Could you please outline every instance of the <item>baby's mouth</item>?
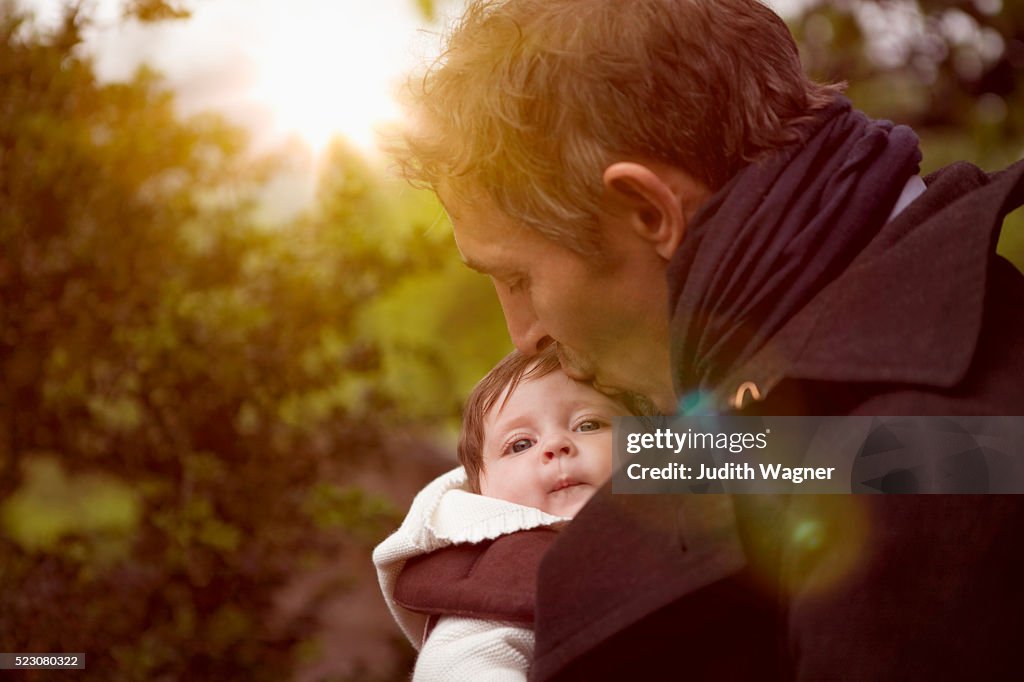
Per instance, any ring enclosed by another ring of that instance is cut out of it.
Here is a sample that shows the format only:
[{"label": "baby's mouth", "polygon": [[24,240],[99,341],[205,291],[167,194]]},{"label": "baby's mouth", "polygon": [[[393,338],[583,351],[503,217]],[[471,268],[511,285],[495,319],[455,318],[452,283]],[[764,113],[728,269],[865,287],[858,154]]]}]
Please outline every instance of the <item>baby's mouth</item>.
[{"label": "baby's mouth", "polygon": [[582,483],[571,478],[564,478],[559,480],[558,484],[553,488],[551,492],[557,492],[564,489],[580,485]]}]

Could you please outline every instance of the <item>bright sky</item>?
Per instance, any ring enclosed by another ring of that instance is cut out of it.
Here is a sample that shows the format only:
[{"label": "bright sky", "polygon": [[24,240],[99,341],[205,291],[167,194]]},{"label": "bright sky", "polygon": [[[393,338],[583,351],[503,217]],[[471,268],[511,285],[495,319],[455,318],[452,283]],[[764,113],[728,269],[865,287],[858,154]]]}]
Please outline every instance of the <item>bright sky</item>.
[{"label": "bright sky", "polygon": [[[340,134],[366,152],[375,146],[374,127],[399,116],[392,92],[402,76],[436,45],[437,39],[416,31],[426,22],[416,13],[416,0],[191,0],[192,19],[145,25],[117,21],[122,3],[117,0],[93,0],[98,21],[86,40],[97,59],[97,68],[102,78],[127,79],[139,64],[145,61],[160,70],[179,94],[179,102],[185,112],[215,109],[251,129],[258,147],[297,136],[317,155],[334,134]],[[58,17],[63,0],[23,0],[47,25]]]},{"label": "bright sky", "polygon": [[[375,127],[400,115],[393,91],[403,75],[437,50],[437,37],[418,31],[425,23],[416,10],[416,0],[191,0],[186,4],[194,10],[191,19],[146,25],[118,21],[123,0],[90,0],[96,9],[96,29],[87,35],[89,46],[97,58],[97,68],[102,78],[121,80],[129,77],[142,61],[160,70],[179,94],[178,101],[185,113],[212,109],[251,129],[257,148],[268,147],[298,136],[316,157],[337,133],[370,154],[375,148]],[[56,21],[65,0],[22,0],[46,24]],[[808,0],[773,0],[772,4],[782,12],[807,4]],[[462,6],[459,0],[436,3],[451,12]]]},{"label": "bright sky", "polygon": [[[264,193],[264,204],[271,219],[283,219],[305,208],[314,197],[319,157],[332,137],[339,135],[372,157],[376,150],[376,129],[400,116],[394,93],[405,74],[438,53],[437,25],[421,32],[426,23],[417,10],[417,0],[187,0],[186,5],[194,11],[191,19],[146,25],[119,20],[124,0],[86,0],[94,9],[95,26],[85,34],[88,49],[94,56],[101,79],[127,80],[142,62],[157,68],[177,93],[177,101],[183,114],[212,110],[249,129],[254,151],[270,151],[287,144],[292,167],[280,174]],[[19,0],[34,11],[44,26],[56,23],[65,0]],[[811,0],[772,0],[771,4],[784,13]],[[464,0],[440,0],[435,4],[450,14],[459,12]],[[296,155],[295,140],[306,153]]]}]

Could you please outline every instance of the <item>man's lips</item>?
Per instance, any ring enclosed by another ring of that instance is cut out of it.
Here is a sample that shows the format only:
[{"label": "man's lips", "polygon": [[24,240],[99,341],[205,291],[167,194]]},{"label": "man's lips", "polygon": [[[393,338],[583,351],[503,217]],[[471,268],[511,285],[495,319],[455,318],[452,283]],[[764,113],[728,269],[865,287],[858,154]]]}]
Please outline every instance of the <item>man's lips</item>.
[{"label": "man's lips", "polygon": [[598,380],[595,373],[577,369],[571,366],[567,367],[563,366],[563,373],[570,378],[578,382],[585,383],[589,383],[593,389],[607,396],[614,398],[623,393],[623,390],[616,387],[607,385]]},{"label": "man's lips", "polygon": [[577,381],[585,382],[594,379],[596,372],[595,364],[584,359],[583,356],[560,344],[555,347],[555,352],[564,373],[571,378]]}]

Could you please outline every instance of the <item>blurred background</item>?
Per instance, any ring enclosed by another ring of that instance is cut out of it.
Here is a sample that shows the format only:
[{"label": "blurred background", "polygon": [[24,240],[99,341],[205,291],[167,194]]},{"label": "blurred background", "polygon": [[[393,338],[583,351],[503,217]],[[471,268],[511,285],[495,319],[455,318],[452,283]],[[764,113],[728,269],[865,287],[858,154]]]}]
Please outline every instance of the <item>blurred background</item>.
[{"label": "blurred background", "polygon": [[[393,94],[403,75],[438,54],[438,34],[461,6],[460,0],[292,0],[97,0],[80,2],[0,0],[0,652],[88,652],[86,680],[404,680],[413,660],[380,599],[368,552],[397,524],[416,489],[452,464],[461,401],[477,379],[511,348],[489,282],[459,265],[446,218],[433,197],[392,179],[374,132],[400,115]],[[925,173],[960,158],[994,171],[1024,155],[1024,3],[1017,0],[775,0],[798,38],[808,70],[820,79],[847,80],[852,101],[871,115],[914,125],[924,141]],[[999,250],[1024,267],[1024,221],[1018,213],[1008,221]],[[24,672],[19,679],[45,680],[70,673]]]}]

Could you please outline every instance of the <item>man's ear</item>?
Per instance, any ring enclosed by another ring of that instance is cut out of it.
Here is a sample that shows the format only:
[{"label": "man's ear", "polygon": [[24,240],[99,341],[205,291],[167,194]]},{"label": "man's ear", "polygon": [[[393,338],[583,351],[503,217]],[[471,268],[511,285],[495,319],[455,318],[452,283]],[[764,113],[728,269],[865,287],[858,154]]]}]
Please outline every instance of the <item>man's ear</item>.
[{"label": "man's ear", "polygon": [[603,176],[606,200],[613,211],[627,220],[632,229],[642,238],[652,243],[660,256],[666,260],[670,259],[682,241],[689,219],[710,194],[707,187],[683,171],[667,165],[648,165],[626,161],[613,163],[605,169]]}]

